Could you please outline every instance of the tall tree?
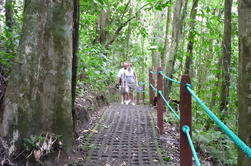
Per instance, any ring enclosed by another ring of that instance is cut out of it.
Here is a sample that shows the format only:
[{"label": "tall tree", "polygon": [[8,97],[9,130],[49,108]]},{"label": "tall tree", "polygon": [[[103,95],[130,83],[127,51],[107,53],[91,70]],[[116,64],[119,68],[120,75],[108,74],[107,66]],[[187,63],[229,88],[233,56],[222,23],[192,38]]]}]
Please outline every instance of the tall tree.
[{"label": "tall tree", "polygon": [[[251,76],[251,56],[250,58],[251,52],[251,40],[250,42],[251,34],[251,21],[250,17],[251,13],[251,1],[243,0],[238,0],[238,12],[239,16],[238,20],[239,28],[239,71],[238,86],[239,116],[239,130],[238,130],[240,138],[244,141],[251,147]],[[238,165],[241,166],[246,166],[250,165],[251,161],[251,159],[246,156],[245,155],[241,150],[239,150],[238,159]]]},{"label": "tall tree", "polygon": [[6,52],[8,53],[12,52],[13,48],[14,50],[13,45],[13,40],[11,39],[12,35],[11,33],[13,32],[13,25],[14,21],[13,16],[13,9],[14,11],[13,6],[14,8],[13,4],[13,0],[6,0],[5,5],[5,23],[6,21],[7,32],[9,33],[10,39],[9,37],[10,41],[9,43],[11,44],[6,45]]},{"label": "tall tree", "polygon": [[72,43],[72,56],[73,54],[72,63],[72,103],[73,108],[72,110],[73,124],[73,128],[75,131],[75,127],[76,117],[74,105],[76,93],[77,75],[78,62],[78,58],[79,40],[79,24],[80,12],[79,8],[80,3],[79,0],[73,0],[73,5],[74,9],[73,14],[73,26]]},{"label": "tall tree", "polygon": [[194,32],[196,20],[195,20],[197,12],[198,2],[198,0],[193,0],[193,4],[190,14],[190,19],[191,21],[189,25],[190,26],[190,30],[188,36],[187,53],[188,53],[186,58],[185,65],[184,73],[186,74],[190,74],[190,67],[192,63],[193,50],[193,46],[194,42],[195,32]]},{"label": "tall tree", "polygon": [[6,25],[8,29],[8,30],[12,30],[13,22],[13,0],[6,0],[5,5],[5,15]]},{"label": "tall tree", "polygon": [[232,4],[232,0],[225,0],[224,15],[224,33],[222,46],[223,50],[223,56],[222,60],[223,66],[222,74],[223,78],[221,89],[220,100],[220,110],[223,111],[227,111],[227,107],[229,100],[229,92],[230,80],[230,76],[231,54],[231,14]]},{"label": "tall tree", "polygon": [[169,45],[168,40],[169,42],[169,31],[171,30],[169,30],[171,19],[171,17],[172,7],[170,6],[167,7],[166,23],[165,38],[163,51],[161,55],[161,65],[164,70],[165,66],[165,63],[168,52]]},{"label": "tall tree", "polygon": [[109,19],[109,10],[107,9],[102,9],[100,12],[100,13],[97,23],[97,39],[96,37],[95,41],[101,43],[101,44],[105,44],[106,41],[107,43],[108,34],[108,30],[107,30],[109,22],[108,23]]},{"label": "tall tree", "polygon": [[[128,55],[129,57],[130,43],[132,29],[132,24],[130,21],[128,24],[127,40],[127,47],[125,60],[127,60]],[[134,0],[130,0],[129,3],[130,3],[129,14],[129,18],[131,18],[133,14],[134,4]]]},{"label": "tall tree", "polygon": [[165,15],[164,12],[160,11],[154,13],[153,19],[152,32],[152,40],[151,45],[152,45],[150,49],[151,49],[152,53],[152,67],[153,71],[157,71],[157,69],[161,64],[160,57],[161,59],[160,50],[161,50],[160,48],[162,45],[162,34],[164,26],[163,27],[162,21]]},{"label": "tall tree", "polygon": [[[170,77],[172,77],[174,71],[174,67],[176,59],[176,57],[178,49],[179,41],[180,39],[182,26],[181,11],[184,1],[182,0],[177,0],[174,7],[173,19],[172,28],[172,38],[170,51],[169,55],[167,59],[166,68],[166,74]],[[169,81],[167,81],[165,85],[164,90],[165,94],[169,94],[171,87],[171,82]]]},{"label": "tall tree", "polygon": [[4,103],[5,105],[2,122],[1,135],[8,137],[11,142],[15,142],[18,139],[34,135],[38,135],[42,132],[52,132],[58,135],[62,135],[63,143],[66,147],[71,147],[72,141],[72,113],[71,115],[72,105],[71,87],[72,77],[72,35],[73,13],[73,4],[72,0],[47,1],[46,3],[42,0],[25,1],[24,20],[22,35],[17,58],[11,73]]}]

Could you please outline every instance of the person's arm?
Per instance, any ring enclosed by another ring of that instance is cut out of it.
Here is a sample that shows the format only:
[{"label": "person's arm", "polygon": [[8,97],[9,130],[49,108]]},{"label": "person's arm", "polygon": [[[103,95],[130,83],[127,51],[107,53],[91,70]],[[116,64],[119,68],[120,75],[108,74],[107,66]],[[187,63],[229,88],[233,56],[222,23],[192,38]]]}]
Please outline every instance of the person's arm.
[{"label": "person's arm", "polygon": [[122,80],[121,76],[122,78],[121,70],[119,70],[117,77],[117,84],[121,85],[121,78]]}]

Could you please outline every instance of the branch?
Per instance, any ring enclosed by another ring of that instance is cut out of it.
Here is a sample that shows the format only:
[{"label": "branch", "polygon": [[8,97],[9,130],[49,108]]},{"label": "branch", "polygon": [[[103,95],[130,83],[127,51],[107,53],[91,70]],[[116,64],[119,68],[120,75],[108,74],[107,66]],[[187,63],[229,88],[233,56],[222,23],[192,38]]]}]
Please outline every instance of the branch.
[{"label": "branch", "polygon": [[[144,5],[139,9],[135,12],[134,16],[133,16],[127,20],[118,27],[111,40],[107,43],[105,47],[108,48],[118,37],[120,32],[129,22],[135,18],[136,18],[137,14],[144,8],[150,4],[148,3]],[[152,6],[150,9],[149,7],[149,10],[153,8]]]},{"label": "branch", "polygon": [[131,0],[129,0],[127,3],[125,8],[121,16],[120,17],[122,20],[124,16],[130,3],[131,3]]}]

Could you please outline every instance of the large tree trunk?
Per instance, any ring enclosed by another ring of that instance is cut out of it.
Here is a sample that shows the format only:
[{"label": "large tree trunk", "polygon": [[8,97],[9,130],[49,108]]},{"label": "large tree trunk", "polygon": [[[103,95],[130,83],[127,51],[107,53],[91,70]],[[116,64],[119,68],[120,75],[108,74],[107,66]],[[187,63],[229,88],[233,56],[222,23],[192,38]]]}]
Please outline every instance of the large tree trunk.
[{"label": "large tree trunk", "polygon": [[[238,21],[239,23],[239,69],[238,88],[239,114],[239,135],[242,140],[247,143],[250,148],[251,146],[251,55],[251,21],[250,17],[251,13],[251,2],[246,0],[239,0],[239,7],[238,11],[239,17]],[[241,166],[246,166],[250,165],[251,161],[251,159],[246,156],[241,150],[239,150],[238,159],[238,165]]]},{"label": "large tree trunk", "polygon": [[190,67],[192,63],[193,49],[194,40],[195,34],[194,36],[195,31],[194,33],[195,25],[196,21],[195,20],[197,12],[198,2],[198,0],[193,0],[193,4],[190,14],[190,20],[191,18],[190,26],[190,30],[188,36],[187,53],[187,57],[186,57],[184,73],[190,75]]},{"label": "large tree trunk", "polygon": [[72,62],[72,102],[73,110],[72,108],[73,126],[74,131],[76,126],[75,124],[76,120],[76,116],[74,104],[75,100],[76,92],[77,76],[78,62],[78,57],[79,39],[79,18],[80,14],[79,7],[79,0],[73,0],[74,11],[73,12],[73,26],[72,45],[73,43],[72,48],[73,46],[72,53],[73,57]]},{"label": "large tree trunk", "polygon": [[10,77],[6,93],[6,97],[4,103],[5,107],[3,115],[1,135],[9,137],[9,141],[15,141],[22,138],[41,134],[41,132],[52,132],[58,135],[62,135],[63,143],[66,148],[71,147],[72,141],[72,97],[71,93],[72,73],[72,41],[73,9],[73,4],[72,0],[50,1],[37,0],[35,1],[26,1],[25,5],[23,30],[16,62],[13,67],[13,70]]},{"label": "large tree trunk", "polygon": [[[223,79],[221,88],[220,101],[220,110],[224,112],[227,111],[227,107],[229,100],[229,92],[230,80],[230,76],[231,54],[231,14],[232,4],[232,0],[225,0],[224,23],[224,30],[223,45],[222,43],[223,49],[223,64],[222,77]],[[224,114],[225,113],[221,114],[224,115]]]}]

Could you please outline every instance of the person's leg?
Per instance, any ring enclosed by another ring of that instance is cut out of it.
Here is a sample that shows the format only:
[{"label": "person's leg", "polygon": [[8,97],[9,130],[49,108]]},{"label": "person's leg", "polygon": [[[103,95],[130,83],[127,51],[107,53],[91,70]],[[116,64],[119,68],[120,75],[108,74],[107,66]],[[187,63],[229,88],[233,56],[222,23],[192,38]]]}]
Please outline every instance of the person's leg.
[{"label": "person's leg", "polygon": [[132,100],[131,104],[134,105],[135,105],[133,92],[133,88],[131,91],[131,102]]},{"label": "person's leg", "polygon": [[124,99],[125,104],[129,104],[130,101],[129,88],[127,85],[125,88],[125,101]]},{"label": "person's leg", "polygon": [[124,104],[125,98],[125,94],[123,94],[125,93],[121,94],[121,104]]},{"label": "person's leg", "polygon": [[121,104],[124,104],[125,100],[125,91],[124,87],[120,87],[120,91],[121,99]]}]

